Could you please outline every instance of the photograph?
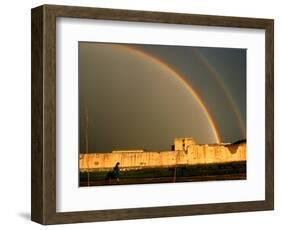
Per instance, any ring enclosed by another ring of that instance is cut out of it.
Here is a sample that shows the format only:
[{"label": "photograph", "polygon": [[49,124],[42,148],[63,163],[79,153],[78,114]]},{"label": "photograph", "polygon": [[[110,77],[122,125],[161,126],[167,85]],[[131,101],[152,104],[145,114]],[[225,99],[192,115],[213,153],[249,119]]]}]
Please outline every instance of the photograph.
[{"label": "photograph", "polygon": [[111,43],[100,42],[79,41],[78,45],[79,131],[79,148],[78,152],[79,176],[79,186],[135,185],[140,184],[214,181],[237,180],[246,180],[247,151],[246,138],[246,61],[247,49],[236,48],[200,47],[173,45]]}]

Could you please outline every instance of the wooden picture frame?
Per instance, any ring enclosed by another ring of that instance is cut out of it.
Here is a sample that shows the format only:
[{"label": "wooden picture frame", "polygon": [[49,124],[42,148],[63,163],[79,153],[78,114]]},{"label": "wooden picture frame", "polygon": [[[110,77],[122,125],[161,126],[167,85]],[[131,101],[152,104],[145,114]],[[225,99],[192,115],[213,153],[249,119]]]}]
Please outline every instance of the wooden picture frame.
[{"label": "wooden picture frame", "polygon": [[[132,219],[164,217],[209,214],[239,212],[267,210],[274,210],[274,90],[274,77],[273,72],[274,66],[274,21],[270,19],[263,19],[217,16],[170,13],[123,10],[53,5],[45,5],[32,9],[32,131],[32,162],[31,195],[32,199],[31,210],[31,220],[43,224],[55,224]],[[136,208],[91,211],[61,212],[56,212],[56,21],[56,17],[66,17],[92,19],[115,20],[138,22],[181,24],[226,27],[265,29],[266,64],[265,80],[266,94],[266,122],[265,177],[265,200],[241,202],[205,204]]]}]

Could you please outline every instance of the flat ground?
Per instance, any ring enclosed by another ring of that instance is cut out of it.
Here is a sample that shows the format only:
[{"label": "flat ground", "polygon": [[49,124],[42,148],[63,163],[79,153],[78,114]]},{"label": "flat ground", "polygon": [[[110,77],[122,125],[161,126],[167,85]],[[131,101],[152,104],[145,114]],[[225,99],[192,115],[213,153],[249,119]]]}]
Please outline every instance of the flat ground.
[{"label": "flat ground", "polygon": [[207,181],[230,180],[242,180],[246,179],[246,162],[235,162],[237,163],[219,164],[203,165],[189,166],[173,168],[154,168],[134,170],[124,171],[120,172],[119,182],[115,179],[107,180],[106,178],[108,172],[90,172],[89,174],[86,172],[80,172],[80,186],[91,186],[114,185],[143,184],[154,183],[162,183],[185,182]]}]

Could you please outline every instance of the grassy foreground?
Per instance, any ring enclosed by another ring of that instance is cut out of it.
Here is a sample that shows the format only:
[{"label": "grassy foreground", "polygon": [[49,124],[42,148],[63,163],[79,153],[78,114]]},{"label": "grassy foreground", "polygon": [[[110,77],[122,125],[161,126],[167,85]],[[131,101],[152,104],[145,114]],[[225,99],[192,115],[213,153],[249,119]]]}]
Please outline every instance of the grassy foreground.
[{"label": "grassy foreground", "polygon": [[178,182],[204,181],[221,180],[229,180],[246,179],[246,162],[234,162],[236,163],[219,164],[215,164],[186,166],[174,168],[150,168],[134,170],[120,170],[120,179],[118,183],[116,180],[107,181],[106,178],[108,172],[97,172],[93,171],[88,173],[86,172],[80,172],[80,178],[79,185],[82,186],[116,185],[129,184],[161,183]]}]

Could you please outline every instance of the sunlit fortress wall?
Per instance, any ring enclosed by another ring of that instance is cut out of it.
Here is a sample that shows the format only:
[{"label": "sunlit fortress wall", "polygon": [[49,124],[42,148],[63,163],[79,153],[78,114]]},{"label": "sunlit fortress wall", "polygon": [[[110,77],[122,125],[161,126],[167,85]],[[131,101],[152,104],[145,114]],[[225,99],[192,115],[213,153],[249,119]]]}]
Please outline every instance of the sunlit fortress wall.
[{"label": "sunlit fortress wall", "polygon": [[109,153],[94,153],[80,154],[80,171],[93,170],[91,171],[100,170],[98,171],[111,170],[117,162],[120,162],[120,168],[126,170],[143,168],[164,167],[184,166],[200,164],[213,164],[246,161],[246,142],[242,142],[231,144],[197,144],[190,138],[175,138],[174,151],[147,152],[142,150],[116,151]]}]

